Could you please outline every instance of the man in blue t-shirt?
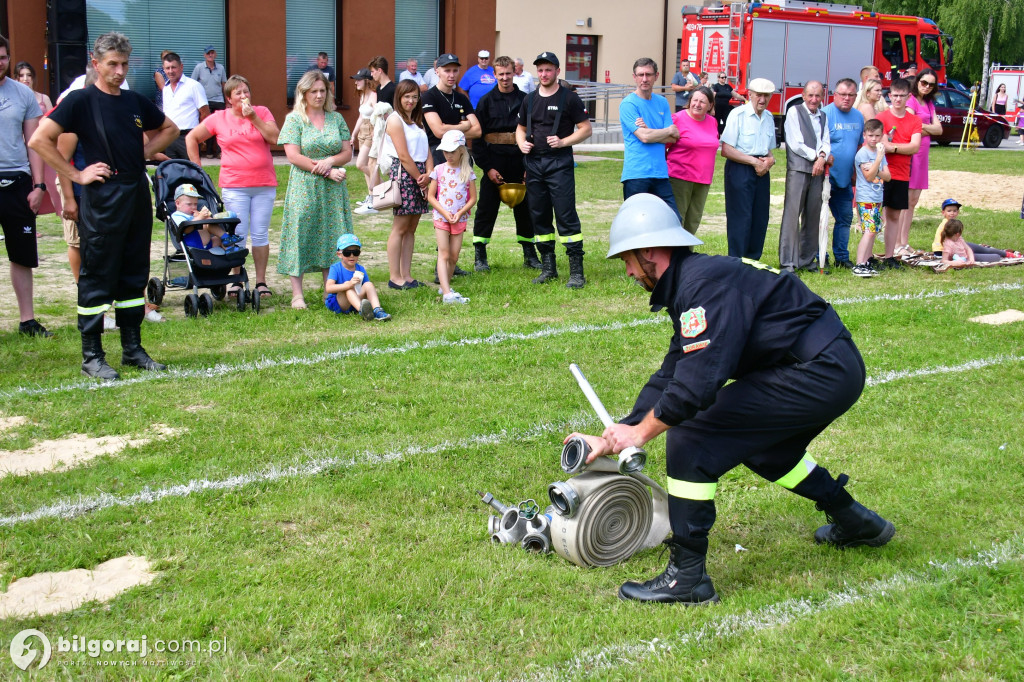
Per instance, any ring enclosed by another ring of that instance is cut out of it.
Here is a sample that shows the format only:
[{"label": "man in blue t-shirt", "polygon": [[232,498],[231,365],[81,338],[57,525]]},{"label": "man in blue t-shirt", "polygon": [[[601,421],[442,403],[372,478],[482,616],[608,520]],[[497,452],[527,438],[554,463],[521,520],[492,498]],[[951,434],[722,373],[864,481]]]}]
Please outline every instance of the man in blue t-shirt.
[{"label": "man in blue t-shirt", "polygon": [[458,87],[466,93],[472,105],[475,109],[480,98],[495,87],[497,82],[494,70],[490,63],[491,56],[489,51],[481,49],[478,53],[478,64],[469,68],[458,83]]},{"label": "man in blue t-shirt", "polygon": [[666,99],[662,96],[653,94],[653,86],[658,77],[658,65],[650,58],[643,57],[636,60],[633,67],[633,75],[637,88],[620,103],[619,112],[625,148],[623,169],[621,178],[624,199],[639,193],[654,194],[663,200],[678,215],[678,210],[668,177],[665,145],[678,141],[679,133],[672,121],[672,112]]},{"label": "man in blue t-shirt", "polygon": [[833,235],[833,254],[836,266],[842,268],[854,268],[854,263],[850,260],[848,248],[850,229],[853,217],[854,160],[862,139],[864,124],[863,115],[853,107],[857,92],[857,83],[851,79],[845,78],[838,81],[834,93],[833,102],[822,109],[827,117],[831,146],[831,155],[828,161],[831,167],[829,178],[831,189],[829,208],[835,220]]}]

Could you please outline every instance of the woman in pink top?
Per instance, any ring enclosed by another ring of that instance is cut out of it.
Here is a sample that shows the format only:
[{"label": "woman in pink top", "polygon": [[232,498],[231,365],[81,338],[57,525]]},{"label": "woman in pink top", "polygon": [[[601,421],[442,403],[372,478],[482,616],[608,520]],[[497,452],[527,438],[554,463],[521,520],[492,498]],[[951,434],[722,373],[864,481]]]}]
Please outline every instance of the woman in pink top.
[{"label": "woman in pink top", "polygon": [[[188,133],[186,144],[189,160],[200,165],[199,144],[215,135],[221,150],[221,169],[219,180],[225,208],[235,212],[240,220],[235,233],[243,237],[251,236],[253,259],[257,277],[256,291],[263,297],[273,294],[266,283],[266,271],[269,258],[269,225],[276,195],[277,180],[270,147],[277,143],[279,131],[272,113],[264,106],[251,106],[249,82],[241,75],[233,75],[225,82],[224,90],[228,108],[211,114]],[[230,292],[236,295],[240,286]]]},{"label": "woman in pink top", "polygon": [[702,218],[704,207],[713,177],[716,157],[720,144],[716,119],[710,113],[714,96],[709,88],[702,86],[693,91],[688,109],[684,109],[674,114],[673,121],[679,132],[679,141],[667,146],[667,161],[670,182],[684,228],[692,234],[696,232]]},{"label": "woman in pink top", "polygon": [[922,123],[922,134],[919,151],[911,158],[911,170],[908,197],[908,210],[903,211],[900,220],[895,252],[896,257],[915,254],[915,250],[909,246],[909,233],[915,209],[923,190],[928,188],[929,154],[932,135],[942,134],[942,124],[937,120],[934,101],[937,93],[937,75],[934,70],[927,68],[919,73],[911,88],[911,95],[906,104],[907,111],[919,117]]}]

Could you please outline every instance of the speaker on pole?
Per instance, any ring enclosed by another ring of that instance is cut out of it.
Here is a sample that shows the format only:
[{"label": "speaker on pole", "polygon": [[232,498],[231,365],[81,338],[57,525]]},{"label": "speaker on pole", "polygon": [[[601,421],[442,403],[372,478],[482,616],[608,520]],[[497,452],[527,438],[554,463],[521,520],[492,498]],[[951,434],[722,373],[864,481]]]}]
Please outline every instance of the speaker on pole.
[{"label": "speaker on pole", "polygon": [[74,79],[85,73],[88,62],[88,35],[86,9],[86,0],[48,0],[47,5],[48,33],[48,58],[50,93],[53,100],[70,85]]}]

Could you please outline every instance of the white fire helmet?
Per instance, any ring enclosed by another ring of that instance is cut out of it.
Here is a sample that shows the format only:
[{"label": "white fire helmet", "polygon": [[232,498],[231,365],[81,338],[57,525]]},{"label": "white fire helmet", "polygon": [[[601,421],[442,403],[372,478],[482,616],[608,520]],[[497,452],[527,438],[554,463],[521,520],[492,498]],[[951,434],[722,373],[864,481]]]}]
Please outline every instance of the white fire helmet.
[{"label": "white fire helmet", "polygon": [[609,235],[610,247],[606,258],[613,258],[635,249],[659,247],[693,246],[703,244],[703,242],[685,230],[675,212],[660,198],[651,194],[642,193],[631,196],[624,201],[612,223]]}]

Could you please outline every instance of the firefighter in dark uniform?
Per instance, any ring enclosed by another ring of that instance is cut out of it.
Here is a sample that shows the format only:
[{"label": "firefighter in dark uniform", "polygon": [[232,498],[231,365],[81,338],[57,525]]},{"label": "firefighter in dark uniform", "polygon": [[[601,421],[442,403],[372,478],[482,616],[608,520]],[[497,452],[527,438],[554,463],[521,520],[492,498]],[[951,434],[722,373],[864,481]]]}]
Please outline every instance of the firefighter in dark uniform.
[{"label": "firefighter in dark uniform", "polygon": [[516,132],[517,143],[525,157],[526,183],[537,248],[541,255],[542,273],[532,281],[539,284],[557,278],[552,210],[556,219],[559,239],[565,245],[570,267],[570,276],[566,286],[580,289],[586,284],[583,269],[583,248],[580,223],[576,208],[574,164],[571,146],[590,138],[592,129],[586,108],[579,96],[559,82],[559,60],[555,54],[545,51],[534,60],[539,80],[538,90],[526,97],[520,110]]},{"label": "firefighter in dark uniform", "polygon": [[[100,35],[94,46],[92,65],[99,75],[94,86],[70,93],[39,126],[29,144],[58,173],[83,186],[79,225],[82,261],[78,289],[78,328],[82,335],[83,375],[109,380],[120,378],[117,372],[107,364],[101,342],[104,312],[113,305],[121,336],[122,364],[153,371],[167,368],[151,359],[141,345],[141,325],[145,312],[145,288],[148,280],[153,216],[144,160],[167,147],[178,135],[178,129],[153,103],[134,91],[122,91],[120,87],[127,73],[132,45],[126,36],[117,32]],[[57,137],[65,131],[77,134],[88,166],[80,171],[71,166],[56,149]]]},{"label": "firefighter in dark uniform", "polygon": [[608,258],[623,258],[627,273],[651,293],[652,310],[667,309],[673,324],[673,337],[663,364],[641,391],[631,414],[606,429],[601,437],[586,436],[594,457],[640,446],[665,431],[670,519],[673,536],[666,541],[672,554],[665,572],[644,583],[626,582],[618,592],[622,599],[695,604],[719,600],[705,567],[709,532],[715,520],[714,499],[718,478],[741,463],[760,476],[817,503],[829,522],[814,533],[815,542],[843,548],[859,545],[882,546],[895,534],[893,525],[854,500],[845,489],[846,474],[835,479],[805,450],[812,440],[857,401],[865,382],[865,366],[851,336],[833,309],[792,274],[783,274],[757,261],[693,253],[692,246],[703,243],[682,229],[674,212],[655,195],[638,194],[625,201],[611,226]]},{"label": "firefighter in dark uniform", "polygon": [[[473,241],[475,252],[475,270],[488,272],[487,249],[501,203],[499,186],[505,183],[524,183],[523,155],[516,143],[515,138],[519,110],[526,96],[513,82],[514,64],[508,56],[500,56],[493,62],[498,85],[480,98],[475,111],[481,127],[483,137],[473,142],[473,156],[487,177],[481,180],[473,231]],[[517,238],[523,249],[524,266],[536,269],[541,267],[534,244],[534,230],[527,197],[513,208]]]}]

